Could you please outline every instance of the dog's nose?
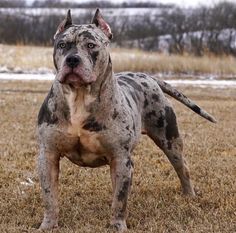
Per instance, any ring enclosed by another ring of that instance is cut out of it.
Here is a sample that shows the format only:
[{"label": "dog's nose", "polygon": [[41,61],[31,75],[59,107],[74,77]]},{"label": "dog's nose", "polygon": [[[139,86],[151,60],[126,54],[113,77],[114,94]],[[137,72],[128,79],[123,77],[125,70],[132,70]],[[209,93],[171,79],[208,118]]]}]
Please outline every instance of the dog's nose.
[{"label": "dog's nose", "polygon": [[73,68],[77,67],[80,62],[80,57],[75,55],[70,55],[72,56],[68,56],[66,59],[66,63],[69,67]]}]

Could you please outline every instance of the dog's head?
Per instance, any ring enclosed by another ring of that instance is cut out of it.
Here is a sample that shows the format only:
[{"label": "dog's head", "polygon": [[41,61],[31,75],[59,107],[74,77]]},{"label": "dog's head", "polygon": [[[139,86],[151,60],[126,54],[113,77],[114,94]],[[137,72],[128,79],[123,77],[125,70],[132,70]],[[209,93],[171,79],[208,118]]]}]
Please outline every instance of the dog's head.
[{"label": "dog's head", "polygon": [[70,11],[69,9],[66,17],[59,26],[54,37],[55,40],[54,45],[54,54],[53,56],[55,68],[57,69],[57,78],[60,83],[73,85],[75,87],[91,84],[97,80],[97,78],[103,74],[108,66],[109,60],[108,46],[112,36],[111,30],[109,26],[103,18],[98,8],[90,24],[84,25],[73,25]]}]

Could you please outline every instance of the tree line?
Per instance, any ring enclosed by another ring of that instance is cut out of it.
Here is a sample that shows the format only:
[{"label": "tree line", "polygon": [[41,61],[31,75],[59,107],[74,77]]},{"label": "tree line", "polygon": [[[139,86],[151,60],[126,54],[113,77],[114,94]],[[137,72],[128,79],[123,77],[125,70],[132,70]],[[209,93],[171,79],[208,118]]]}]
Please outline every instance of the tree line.
[{"label": "tree line", "polygon": [[[192,9],[184,9],[174,6],[163,7],[159,9],[157,14],[141,14],[129,16],[117,15],[105,16],[111,27],[114,35],[113,41],[116,46],[135,47],[147,50],[165,50],[169,53],[183,53],[188,52],[200,56],[207,52],[217,54],[229,54],[236,55],[236,4],[231,2],[223,2],[211,7],[200,7]],[[12,13],[2,11],[0,15],[0,43],[17,44],[51,45],[54,32],[64,16],[56,14],[44,15],[29,15],[23,10]],[[73,21],[78,24],[89,23],[95,10],[89,10],[78,17],[73,16]],[[51,3],[56,1],[47,0]],[[72,8],[70,5],[66,8]]]},{"label": "tree line", "polygon": [[165,4],[150,2],[141,2],[143,1],[137,2],[129,2],[123,1],[125,2],[116,3],[105,0],[99,1],[95,0],[91,0],[87,2],[75,2],[71,1],[71,2],[60,0],[34,0],[30,5],[24,0],[1,0],[0,3],[0,8],[13,8],[11,7],[23,8],[27,7],[28,8],[69,8],[67,7],[76,8],[154,8],[152,7],[164,8],[169,7],[174,5],[172,4]]}]

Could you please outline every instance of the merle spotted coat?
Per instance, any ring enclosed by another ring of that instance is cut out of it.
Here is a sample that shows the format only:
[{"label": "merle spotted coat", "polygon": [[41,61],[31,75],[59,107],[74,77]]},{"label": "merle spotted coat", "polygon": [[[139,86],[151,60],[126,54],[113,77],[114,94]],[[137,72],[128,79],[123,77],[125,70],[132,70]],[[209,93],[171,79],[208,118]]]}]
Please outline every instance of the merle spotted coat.
[{"label": "merle spotted coat", "polygon": [[146,74],[126,72],[117,74],[113,73],[111,60],[108,47],[112,34],[109,26],[97,10],[92,23],[87,25],[73,25],[69,10],[66,18],[60,25],[55,35],[54,54],[54,62],[57,73],[51,89],[40,110],[38,117],[39,159],[38,160],[39,174],[45,208],[44,218],[40,228],[47,229],[58,227],[58,216],[59,212],[58,201],[58,187],[59,163],[61,158],[65,157],[80,166],[89,167],[98,167],[104,165],[110,165],[113,194],[111,221],[111,226],[122,232],[126,230],[126,206],[132,178],[133,164],[131,157],[132,152],[139,140],[142,133],[147,134],[166,155],[173,166],[179,178],[185,194],[194,195],[194,190],[190,180],[189,170],[183,157],[183,144],[179,132],[174,111],[170,103],[163,93],[167,93],[207,119],[214,122],[214,118],[196,105],[184,95],[166,83]]}]

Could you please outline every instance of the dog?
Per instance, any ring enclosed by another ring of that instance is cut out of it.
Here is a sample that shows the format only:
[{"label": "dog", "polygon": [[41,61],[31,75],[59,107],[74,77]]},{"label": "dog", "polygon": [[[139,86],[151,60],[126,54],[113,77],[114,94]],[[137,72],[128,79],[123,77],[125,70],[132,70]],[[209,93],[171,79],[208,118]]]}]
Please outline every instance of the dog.
[{"label": "dog", "polygon": [[38,115],[38,135],[39,147],[38,166],[39,176],[45,208],[44,216],[40,229],[52,229],[58,227],[58,182],[60,158],[65,157],[79,166],[93,168],[105,165],[110,165],[113,195],[110,225],[120,232],[126,231],[127,201],[130,189],[134,164],[131,158],[131,154],[143,133],[147,134],[166,155],[173,166],[179,178],[184,194],[194,196],[195,192],[191,183],[188,167],[183,157],[183,143],[178,129],[175,113],[169,101],[164,95],[165,93],[175,98],[201,116],[212,122],[217,122],[214,118],[177,90],[165,82],[143,73],[136,73],[128,72],[113,74],[112,61],[109,54],[109,45],[112,38],[112,33],[110,27],[103,17],[98,8],[91,23],[86,25],[76,25],[72,23],[70,9],[66,17],[59,26],[54,37],[54,52],[53,57],[56,70],[56,77],[49,92],[42,105]]}]

